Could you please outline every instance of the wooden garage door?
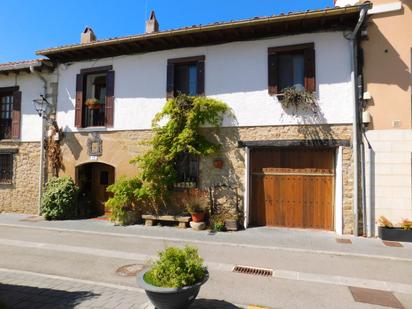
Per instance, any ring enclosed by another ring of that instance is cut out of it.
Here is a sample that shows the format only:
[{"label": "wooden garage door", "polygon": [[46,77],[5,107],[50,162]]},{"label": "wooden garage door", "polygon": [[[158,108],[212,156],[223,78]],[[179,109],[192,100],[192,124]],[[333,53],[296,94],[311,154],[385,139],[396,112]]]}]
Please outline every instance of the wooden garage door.
[{"label": "wooden garage door", "polygon": [[282,149],[265,148],[252,150],[251,166],[252,188],[250,211],[251,224],[257,226],[265,225],[271,226],[324,229],[330,231],[333,227],[334,151],[329,149],[308,149],[304,148]]}]

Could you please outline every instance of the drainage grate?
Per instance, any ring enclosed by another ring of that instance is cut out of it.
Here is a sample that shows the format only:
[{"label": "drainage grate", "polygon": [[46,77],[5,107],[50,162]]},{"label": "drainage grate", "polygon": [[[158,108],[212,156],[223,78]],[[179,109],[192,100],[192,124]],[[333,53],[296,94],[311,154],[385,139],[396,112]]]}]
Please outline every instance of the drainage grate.
[{"label": "drainage grate", "polygon": [[116,270],[116,273],[120,276],[127,277],[132,276],[136,276],[137,273],[143,269],[143,265],[137,264],[132,264],[130,265],[126,265],[121,267]]},{"label": "drainage grate", "polygon": [[261,276],[271,277],[273,274],[273,270],[271,269],[259,268],[255,267],[247,266],[236,265],[233,269],[232,271],[234,272],[252,275],[256,275]]}]

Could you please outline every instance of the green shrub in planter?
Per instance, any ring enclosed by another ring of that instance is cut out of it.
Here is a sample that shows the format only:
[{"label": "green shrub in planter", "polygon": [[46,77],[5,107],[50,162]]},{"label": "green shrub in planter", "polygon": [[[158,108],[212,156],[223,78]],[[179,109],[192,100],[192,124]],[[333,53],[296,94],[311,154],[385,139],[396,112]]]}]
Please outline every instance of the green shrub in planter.
[{"label": "green shrub in planter", "polygon": [[70,177],[66,176],[64,177],[53,177],[47,182],[45,190],[42,197],[41,208],[41,214],[48,220],[58,220],[71,219],[76,216],[77,199],[79,191],[79,189]]},{"label": "green shrub in planter", "polygon": [[106,191],[113,193],[113,195],[106,203],[106,205],[111,211],[110,219],[117,224],[122,225],[128,225],[136,223],[138,215],[138,200],[136,197],[136,190],[138,190],[143,186],[140,180],[136,178],[121,178],[113,184],[108,187]]},{"label": "green shrub in planter", "polygon": [[197,249],[189,246],[187,246],[183,249],[174,247],[170,247],[159,253],[160,258],[144,276],[144,280],[148,283],[154,286],[166,288],[180,288],[186,286],[190,286],[201,281],[204,278],[206,271],[203,265],[203,259],[198,254]]}]

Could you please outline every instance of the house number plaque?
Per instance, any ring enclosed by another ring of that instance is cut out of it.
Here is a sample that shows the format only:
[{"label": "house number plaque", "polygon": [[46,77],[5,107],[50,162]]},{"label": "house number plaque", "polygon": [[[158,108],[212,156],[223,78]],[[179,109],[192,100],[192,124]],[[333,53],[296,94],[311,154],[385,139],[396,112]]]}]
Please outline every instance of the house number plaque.
[{"label": "house number plaque", "polygon": [[103,152],[102,145],[102,140],[99,133],[95,132],[94,132],[90,134],[87,140],[87,149],[89,157],[94,159],[95,160],[98,158],[96,157],[102,156],[102,150]]}]

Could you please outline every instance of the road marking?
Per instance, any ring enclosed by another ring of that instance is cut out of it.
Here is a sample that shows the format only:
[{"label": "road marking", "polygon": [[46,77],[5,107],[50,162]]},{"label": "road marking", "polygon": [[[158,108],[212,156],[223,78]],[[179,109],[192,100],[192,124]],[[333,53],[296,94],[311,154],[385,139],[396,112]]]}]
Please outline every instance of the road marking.
[{"label": "road marking", "polygon": [[[394,282],[383,281],[359,278],[351,277],[329,275],[314,273],[310,273],[282,270],[275,270],[272,277],[276,279],[281,279],[328,284],[335,285],[360,287],[408,294],[412,294],[412,285]],[[139,261],[143,263],[156,259],[156,256],[153,256],[128,252],[81,247],[57,244],[40,243],[16,240],[0,239],[0,245],[40,249],[61,252],[66,252],[113,258],[118,258]],[[234,265],[204,261],[210,270],[232,272]]]},{"label": "road marking", "polygon": [[196,240],[158,236],[150,236],[134,234],[124,233],[100,232],[85,230],[47,227],[0,223],[0,226],[18,228],[35,229],[53,231],[57,231],[90,235],[109,236],[131,238],[139,238],[143,239],[167,241],[181,243],[187,243],[200,244],[235,247],[239,248],[262,249],[276,251],[304,253],[352,257],[369,258],[384,260],[388,260],[406,262],[412,262],[412,258],[405,258],[394,256],[386,256],[369,254],[348,252],[312,249],[307,249],[273,246],[267,246],[247,244],[239,244],[228,242],[224,242],[200,240]]},{"label": "road marking", "polygon": [[60,276],[56,275],[52,275],[34,272],[20,270],[0,268],[0,272],[5,272],[15,274],[36,276],[48,279],[55,279],[64,281],[71,282],[86,284],[99,286],[104,287],[112,288],[120,290],[124,290],[134,292],[146,293],[143,289],[129,286],[114,284],[107,283],[94,281]]}]

